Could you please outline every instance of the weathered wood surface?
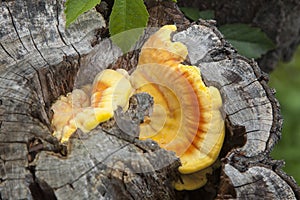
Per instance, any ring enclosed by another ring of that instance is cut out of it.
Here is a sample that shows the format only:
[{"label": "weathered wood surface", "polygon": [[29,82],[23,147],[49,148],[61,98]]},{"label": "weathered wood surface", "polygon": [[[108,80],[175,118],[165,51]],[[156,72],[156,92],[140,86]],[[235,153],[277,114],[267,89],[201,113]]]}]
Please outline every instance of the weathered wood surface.
[{"label": "weathered wood surface", "polygon": [[61,145],[51,135],[51,115],[50,106],[57,97],[92,80],[96,72],[108,67],[133,69],[136,63],[138,51],[122,56],[121,51],[107,39],[103,38],[100,30],[106,23],[99,13],[92,11],[87,13],[69,29],[65,31],[62,7],[62,1],[27,1],[4,1],[1,6],[0,25],[0,199],[166,199],[201,198],[205,199],[244,198],[294,199],[299,198],[299,189],[294,181],[281,170],[281,162],[272,160],[269,156],[270,151],[280,136],[282,122],[277,101],[274,99],[272,91],[266,86],[266,78],[254,62],[245,59],[236,54],[210,22],[201,22],[190,26],[173,3],[161,3],[146,1],[151,15],[150,25],[157,26],[176,23],[181,31],[175,34],[173,39],[184,43],[188,46],[190,63],[200,67],[205,83],[219,87],[224,103],[224,114],[227,120],[227,129],[225,143],[221,153],[222,167],[215,171],[204,188],[191,192],[175,192],[171,186],[171,182],[177,175],[178,160],[173,153],[161,149],[151,141],[142,142],[136,139],[139,120],[146,113],[152,99],[145,95],[137,96],[130,101],[132,106],[126,114],[117,112],[115,119],[98,127],[88,135],[84,135],[79,132],[71,140],[67,148]]}]

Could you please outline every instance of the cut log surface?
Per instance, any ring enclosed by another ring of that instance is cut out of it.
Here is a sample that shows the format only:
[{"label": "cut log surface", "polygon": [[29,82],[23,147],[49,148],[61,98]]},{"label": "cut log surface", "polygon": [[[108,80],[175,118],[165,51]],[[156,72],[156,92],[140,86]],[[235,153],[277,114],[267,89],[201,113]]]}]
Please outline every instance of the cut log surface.
[{"label": "cut log surface", "polygon": [[128,111],[115,110],[115,118],[101,124],[86,135],[78,130],[70,140],[67,146],[61,144],[52,135],[51,120],[52,116],[51,105],[58,97],[91,82],[98,72],[106,68],[117,68],[134,69],[137,62],[137,51],[122,55],[121,50],[100,32],[106,29],[107,21],[94,9],[83,15],[66,30],[63,12],[63,1],[18,0],[2,2],[0,18],[0,199],[159,199],[300,199],[299,188],[293,179],[281,170],[282,161],[272,160],[269,155],[273,147],[280,137],[282,123],[279,106],[272,90],[268,88],[266,75],[262,73],[256,63],[241,56],[226,42],[211,21],[200,21],[196,24],[190,24],[178,10],[175,4],[171,2],[146,1],[150,15],[149,25],[158,26],[176,23],[180,30],[173,35],[173,40],[183,42],[188,48],[188,62],[199,67],[205,83],[217,87],[220,91],[223,101],[223,113],[226,120],[226,138],[220,155],[221,167],[208,177],[208,182],[201,190],[176,192],[172,186],[172,181],[178,179],[178,167],[180,163],[174,152],[170,152],[160,148],[155,142],[149,140],[143,141],[138,140],[139,124],[154,103],[150,95],[140,94],[131,97]]}]

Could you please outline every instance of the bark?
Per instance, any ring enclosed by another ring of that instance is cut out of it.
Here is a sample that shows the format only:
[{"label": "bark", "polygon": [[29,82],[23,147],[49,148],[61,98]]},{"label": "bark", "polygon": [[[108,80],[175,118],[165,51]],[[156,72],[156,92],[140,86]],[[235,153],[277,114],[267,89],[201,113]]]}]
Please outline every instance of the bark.
[{"label": "bark", "polygon": [[[212,22],[201,21],[197,24],[190,24],[178,10],[175,4],[170,2],[147,2],[150,15],[150,26],[159,26],[176,23],[180,28],[179,32],[173,35],[173,39],[184,43],[189,48],[189,62],[199,67],[206,84],[219,88],[224,102],[223,111],[226,118],[226,137],[220,157],[222,163],[220,168],[214,171],[205,187],[191,192],[176,192],[172,187],[172,181],[178,178],[177,169],[180,163],[174,153],[162,149],[153,141],[141,141],[137,139],[139,123],[153,103],[151,97],[146,94],[137,95],[131,98],[129,110],[125,113],[117,110],[114,119],[102,124],[88,134],[83,134],[78,130],[67,146],[61,145],[51,134],[51,105],[59,95],[64,94],[91,81],[96,73],[106,68],[124,68],[132,71],[137,64],[138,50],[122,55],[121,51],[106,37],[107,21],[94,10],[88,12],[66,30],[64,26],[63,1],[2,1],[0,20],[0,174],[0,199],[185,199],[202,199],[244,198],[295,199],[300,197],[299,188],[293,179],[284,173],[281,169],[282,162],[273,160],[268,155],[280,137],[282,122],[278,103],[268,86],[266,78],[255,62],[243,58],[228,46]],[[147,38],[147,33],[141,42]]]},{"label": "bark", "polygon": [[250,1],[234,0],[226,1],[228,0],[196,0],[190,1],[182,0],[178,0],[178,5],[183,6],[197,8],[201,10],[206,10],[210,9],[215,11],[215,18],[218,23],[218,25],[234,23],[243,23],[250,24],[256,27],[260,27],[276,45],[275,49],[268,52],[259,59],[257,60],[261,69],[269,74],[273,70],[274,70],[279,60],[288,61],[292,58],[293,54],[300,43],[300,17],[298,13],[300,12],[300,2],[296,0],[254,0]]}]

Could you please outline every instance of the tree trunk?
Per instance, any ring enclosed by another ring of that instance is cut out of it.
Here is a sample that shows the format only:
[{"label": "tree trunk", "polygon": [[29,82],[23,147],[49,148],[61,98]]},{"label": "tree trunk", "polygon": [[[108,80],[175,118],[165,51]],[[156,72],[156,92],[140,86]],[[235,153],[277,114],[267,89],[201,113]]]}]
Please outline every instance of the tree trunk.
[{"label": "tree trunk", "polygon": [[293,179],[281,170],[282,161],[272,160],[269,156],[271,150],[280,137],[282,122],[278,103],[273,94],[272,90],[268,88],[266,78],[255,62],[246,59],[236,54],[234,50],[226,44],[222,36],[210,21],[201,21],[197,24],[190,24],[178,10],[174,3],[166,2],[147,1],[150,17],[149,26],[159,26],[175,23],[181,29],[172,37],[176,41],[180,41],[188,47],[190,63],[200,68],[205,83],[219,88],[223,99],[223,110],[226,117],[226,138],[220,155],[221,167],[208,177],[208,183],[202,188],[195,191],[175,192],[171,182],[178,178],[179,160],[174,153],[162,149],[153,141],[141,141],[137,139],[139,122],[147,112],[151,104],[151,97],[145,94],[132,96],[128,112],[115,111],[115,118],[102,124],[86,135],[78,130],[67,146],[62,145],[52,136],[51,120],[52,116],[51,105],[59,96],[92,81],[95,74],[106,68],[124,68],[128,70],[134,69],[137,63],[138,50],[122,55],[121,51],[106,37],[107,21],[94,10],[87,12],[75,23],[65,30],[63,12],[63,1],[18,0],[3,2],[1,6],[0,25],[0,199],[202,199],[242,198],[293,199],[300,198],[299,188]]}]

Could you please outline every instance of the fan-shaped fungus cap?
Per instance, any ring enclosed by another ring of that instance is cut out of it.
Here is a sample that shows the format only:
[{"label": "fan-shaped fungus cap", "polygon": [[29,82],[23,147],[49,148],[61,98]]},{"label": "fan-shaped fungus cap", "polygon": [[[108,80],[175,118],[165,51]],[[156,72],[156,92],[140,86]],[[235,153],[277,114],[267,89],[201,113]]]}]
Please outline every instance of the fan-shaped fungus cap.
[{"label": "fan-shaped fungus cap", "polygon": [[141,50],[139,58],[139,62],[138,65],[140,65],[150,63],[157,63],[163,65],[172,66],[176,66],[183,61],[186,57],[188,53],[186,46],[179,42],[172,42],[171,39],[170,34],[175,31],[177,30],[176,26],[172,25],[166,25],[161,28],[146,41]]},{"label": "fan-shaped fungus cap", "polygon": [[127,108],[129,100],[133,90],[129,81],[123,74],[113,70],[107,69],[99,73],[96,77],[93,84],[90,98],[84,91],[79,89],[75,90],[66,97],[62,97],[53,104],[52,109],[54,112],[52,123],[55,131],[54,131],[53,135],[63,142],[68,141],[69,137],[79,128],[84,132],[88,132],[94,128],[100,123],[108,120],[114,115],[113,111],[119,106],[125,109]]},{"label": "fan-shaped fungus cap", "polygon": [[[181,161],[182,165],[178,170],[183,174],[189,174],[196,173],[208,167],[216,160],[221,149],[224,138],[224,121],[220,111],[222,104],[221,96],[216,88],[212,87],[206,87],[201,78],[200,71],[198,67],[179,64],[187,57],[187,50],[185,46],[179,42],[173,43],[170,38],[171,32],[177,29],[172,26],[165,26],[156,33],[152,35],[142,48],[137,69],[132,74],[130,80],[137,92],[147,92],[154,97],[153,113],[140,127],[140,139],[145,139],[150,138],[156,141],[163,148],[174,151]],[[196,182],[197,188],[203,185],[203,179],[192,179]],[[180,189],[196,189],[186,184],[182,184]],[[183,181],[187,181],[196,176],[184,176]]]},{"label": "fan-shaped fungus cap", "polygon": [[[223,117],[220,110],[222,105],[222,100],[219,91],[214,87],[210,86],[208,89],[211,99],[211,108],[209,112],[211,116],[209,121],[207,117],[206,126],[207,130],[201,134],[197,134],[193,141],[193,143],[190,147],[180,158],[182,165],[179,169],[180,172],[184,174],[188,174],[196,171],[201,170],[211,165],[217,158],[221,149],[224,140],[225,132],[225,126]],[[200,120],[198,130],[201,129],[201,122]]]},{"label": "fan-shaped fungus cap", "polygon": [[156,64],[139,65],[131,76],[130,80],[134,88],[136,88],[136,92],[147,92],[154,97],[154,106],[152,115],[148,121],[140,125],[140,139],[145,139],[150,138],[158,142],[161,147],[175,152],[180,158],[182,165],[179,169],[181,173],[186,174],[193,173],[207,167],[213,163],[216,159],[222,146],[224,135],[224,121],[221,115],[220,108],[222,104],[221,98],[217,89],[213,87],[207,88],[201,80],[199,69],[193,66],[180,65],[176,68],[168,67]]}]

